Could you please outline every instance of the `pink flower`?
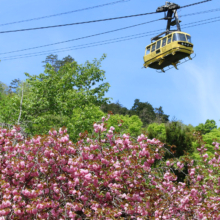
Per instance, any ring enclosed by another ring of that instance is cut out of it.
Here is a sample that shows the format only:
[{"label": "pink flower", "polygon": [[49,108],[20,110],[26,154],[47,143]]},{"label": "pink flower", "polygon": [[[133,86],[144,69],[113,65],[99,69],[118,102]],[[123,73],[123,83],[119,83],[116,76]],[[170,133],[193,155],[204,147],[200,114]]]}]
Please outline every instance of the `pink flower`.
[{"label": "pink flower", "polygon": [[22,161],[20,163],[21,168],[24,168],[25,167],[25,163],[26,162]]},{"label": "pink flower", "polygon": [[44,205],[43,204],[39,204],[35,207],[38,209],[44,209]]},{"label": "pink flower", "polygon": [[61,134],[61,136],[64,132],[61,127],[59,130],[59,134]]},{"label": "pink flower", "polygon": [[208,158],[208,154],[207,153],[203,155],[203,158]]},{"label": "pink flower", "polygon": [[87,180],[91,180],[92,178],[92,177],[91,173],[88,174],[83,177]]},{"label": "pink flower", "polygon": [[166,161],[166,165],[169,166],[170,166],[170,161]]},{"label": "pink flower", "polygon": [[114,130],[116,129],[112,126],[111,125],[110,130],[114,131],[112,130]]},{"label": "pink flower", "polygon": [[202,176],[198,175],[197,178],[198,181],[201,181],[202,180]]}]

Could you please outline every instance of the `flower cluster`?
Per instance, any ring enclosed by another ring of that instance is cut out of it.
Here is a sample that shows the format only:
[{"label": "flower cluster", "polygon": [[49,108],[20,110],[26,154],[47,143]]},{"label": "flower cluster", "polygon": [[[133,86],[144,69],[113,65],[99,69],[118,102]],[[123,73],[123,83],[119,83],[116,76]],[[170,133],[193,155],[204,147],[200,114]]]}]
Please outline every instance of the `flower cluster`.
[{"label": "flower cluster", "polygon": [[[59,131],[51,130],[47,136],[36,136],[31,139],[24,139],[19,132],[19,127],[15,127],[11,130],[0,129],[0,219],[20,219],[24,220],[37,219],[61,219],[92,219],[96,220],[125,219],[141,220],[146,219],[194,219],[203,220],[207,219],[220,220],[220,177],[219,173],[220,163],[219,143],[215,143],[215,157],[209,160],[204,146],[198,149],[204,162],[204,167],[195,165],[192,160],[180,161],[176,160],[163,162],[165,151],[163,144],[155,139],[151,140],[142,134],[135,140],[131,139],[129,134],[119,135],[114,134],[115,127],[111,127],[107,132],[104,122],[108,120],[103,117],[101,124],[95,123],[94,128],[95,134],[89,138],[83,137],[75,144],[70,141],[66,129],[60,129]],[[174,166],[179,172],[183,172],[183,166],[187,161],[188,171],[184,182],[178,182],[177,177],[173,172]]]}]

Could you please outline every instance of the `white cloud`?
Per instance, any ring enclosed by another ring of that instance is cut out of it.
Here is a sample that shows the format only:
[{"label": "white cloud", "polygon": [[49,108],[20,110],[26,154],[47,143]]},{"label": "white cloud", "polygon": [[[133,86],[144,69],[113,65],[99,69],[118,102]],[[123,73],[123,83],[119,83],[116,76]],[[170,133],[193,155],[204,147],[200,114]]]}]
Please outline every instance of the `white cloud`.
[{"label": "white cloud", "polygon": [[206,119],[214,119],[217,123],[219,126],[220,113],[219,115],[220,97],[220,89],[219,84],[220,76],[214,67],[215,66],[211,66],[212,61],[210,63],[207,59],[207,63],[201,66],[196,65],[195,63],[191,63],[184,67],[185,69],[189,74],[187,74],[189,82],[190,83],[192,87],[194,87],[195,94],[191,94],[194,98],[195,103],[194,108],[196,108],[198,114],[197,116],[201,122],[205,123]]}]

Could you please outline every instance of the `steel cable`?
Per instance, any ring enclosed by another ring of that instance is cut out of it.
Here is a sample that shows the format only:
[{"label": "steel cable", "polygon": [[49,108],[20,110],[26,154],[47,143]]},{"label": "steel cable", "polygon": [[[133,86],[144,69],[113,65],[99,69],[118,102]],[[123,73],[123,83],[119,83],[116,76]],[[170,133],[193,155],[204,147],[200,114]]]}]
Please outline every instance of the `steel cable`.
[{"label": "steel cable", "polygon": [[[66,24],[56,25],[40,27],[31,28],[21,29],[5,31],[1,31],[0,34],[7,33],[28,31],[35,30],[46,29],[60,27],[70,26],[77,25],[93,23],[101,22],[106,21],[108,21],[122,19],[136,17],[148,15],[160,13],[161,12],[148,12],[150,13],[146,13],[131,15],[118,17],[102,19],[89,21],[79,22]],[[182,6],[179,8],[184,8],[208,2],[213,0],[205,0],[207,1],[203,1],[195,3],[188,5]]]},{"label": "steel cable", "polygon": [[[126,36],[124,37],[111,39],[103,41],[95,42],[87,44],[79,45],[72,47],[66,48],[62,48],[55,50],[52,51],[55,52],[62,52],[75,50],[89,48],[91,47],[104,45],[114,43],[130,40],[135,39],[141,38],[143,37],[155,35],[155,34],[160,33],[161,29],[159,30],[152,31],[150,32],[146,32],[138,34]],[[43,52],[38,52],[29,54],[25,54],[16,56],[6,57],[2,58],[3,61],[12,60],[22,58],[26,58],[33,57],[37,56],[44,55],[48,54],[49,51],[41,51]],[[184,28],[189,28],[193,27],[207,24],[215,22],[220,21],[220,16],[218,17],[217,17],[209,19],[207,20],[212,20],[214,21],[204,22],[205,21],[208,19],[195,22],[193,22],[183,25]],[[140,35],[142,36],[136,37],[131,37],[133,36],[137,36]],[[197,23],[202,22],[204,23],[199,24]],[[216,19],[218,20],[213,20]],[[155,32],[157,33],[152,33]],[[145,34],[148,33],[147,35]],[[32,56],[29,56],[30,55]]]},{"label": "steel cable", "polygon": [[82,37],[72,39],[49,44],[38,46],[24,49],[12,51],[1,53],[0,54],[8,54],[17,52],[28,51],[26,50],[36,49],[44,47],[56,45],[65,43],[75,41],[84,39],[93,37],[102,35],[115,32],[131,28],[146,24],[154,22],[161,20],[163,20],[163,17],[162,19],[158,19],[146,22],[141,23],[134,25],[128,26],[121,28],[116,29],[108,31],[95,34]]},{"label": "steel cable", "polygon": [[8,25],[21,23],[26,22],[37,20],[48,18],[64,15],[68,14],[82,11],[89,10],[93,9],[107,6],[112,5],[119,4],[117,3],[127,2],[131,0],[119,0],[121,1],[117,1],[104,4],[100,5],[93,6],[81,9],[79,9],[71,11],[61,13],[45,16],[29,19],[18,21],[12,22],[1,24],[0,25],[0,26],[4,26]]},{"label": "steel cable", "polygon": [[202,1],[190,4],[183,6],[179,7],[181,8],[184,8],[194,6],[199,4],[206,3],[211,1],[213,0],[204,0],[206,1]]},{"label": "steel cable", "polygon": [[[154,21],[152,21],[141,23],[134,25],[128,26],[126,27],[113,30],[100,33],[95,34],[82,37],[59,42],[43,45],[29,48],[18,50],[12,51],[1,53],[0,54],[8,54],[12,53],[25,51],[33,49],[36,49],[44,47],[56,45],[66,43],[73,41],[75,41],[88,38],[97,36],[101,35],[118,31],[123,30],[130,28],[136,27],[142,25],[156,21],[158,20],[153,20]],[[178,17],[190,16],[204,13],[208,13],[218,11],[220,10],[220,8],[216,8],[218,9],[213,9],[199,12],[188,14],[182,15]],[[163,20],[164,19],[159,19],[159,20]]]},{"label": "steel cable", "polygon": [[[149,23],[154,22],[159,20],[163,20],[163,18],[159,19],[158,19],[146,22],[140,23],[135,25],[127,26],[123,28],[116,29],[108,31],[95,34],[82,37],[58,42],[44,45],[33,47],[28,48],[24,49],[11,51],[7,52],[1,53],[0,54],[8,54],[12,53],[25,51],[35,49],[51,46],[61,44],[79,40],[93,37],[106,34],[115,32],[131,28],[143,25]],[[191,16],[199,14],[208,13],[213,12],[220,11],[220,8],[216,8],[218,9],[214,9],[198,12],[192,13],[179,16],[180,17]]]},{"label": "steel cable", "polygon": [[0,34],[7,33],[18,32],[29,31],[33,30],[46,29],[60,27],[70,26],[77,25],[93,23],[101,22],[106,21],[116,20],[121,19],[128,18],[137,17],[145,15],[155,14],[158,12],[152,12],[148,13],[138,14],[133,15],[117,17],[111,18],[103,19],[88,21],[72,23],[66,24],[56,25],[40,27],[32,28],[21,29],[5,31],[1,31]]},{"label": "steel cable", "polygon": [[183,15],[178,16],[180,17],[191,16],[201,14],[207,13],[220,11],[220,8],[215,8],[217,9],[212,9],[204,11],[192,13]]}]

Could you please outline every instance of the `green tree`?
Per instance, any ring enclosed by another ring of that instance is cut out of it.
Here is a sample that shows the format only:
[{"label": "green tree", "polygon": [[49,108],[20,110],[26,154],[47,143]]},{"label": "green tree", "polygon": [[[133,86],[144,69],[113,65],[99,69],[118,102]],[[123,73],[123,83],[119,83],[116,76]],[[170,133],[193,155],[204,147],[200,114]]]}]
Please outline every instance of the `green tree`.
[{"label": "green tree", "polygon": [[15,112],[14,105],[16,104],[13,101],[14,94],[11,94],[10,91],[9,87],[5,84],[1,82],[0,83],[0,123],[10,123],[15,122],[15,118],[18,116]]},{"label": "green tree", "polygon": [[[212,143],[215,142],[220,142],[220,128],[215,128],[210,131],[210,132],[203,135],[202,134],[202,139],[204,143],[206,148],[207,148],[207,154],[211,157],[215,156],[214,155],[214,147]],[[201,161],[201,159],[198,150],[197,152],[197,148],[201,145],[197,142],[199,141],[195,141],[194,143],[193,141],[193,145],[194,151],[192,157],[196,160]]]},{"label": "green tree", "polygon": [[0,99],[1,97],[1,96],[6,95],[8,92],[8,86],[2,82],[0,80]]},{"label": "green tree", "polygon": [[52,55],[48,55],[45,60],[46,61],[42,61],[42,63],[45,63],[45,65],[43,65],[46,69],[46,64],[49,64],[53,67],[56,72],[63,66],[67,63],[73,63],[74,59],[75,58],[73,58],[69,55],[65,57],[61,60],[58,59],[58,55],[50,54]]},{"label": "green tree", "polygon": [[135,115],[139,116],[139,117],[143,123],[143,126],[147,126],[146,125],[151,123],[152,122],[156,119],[156,115],[154,111],[154,109],[150,103],[146,102],[145,103],[141,102],[140,101],[139,99],[135,99],[134,103],[131,109],[131,115]]},{"label": "green tree", "polygon": [[203,141],[206,143],[205,146],[208,150],[207,152],[210,156],[214,156],[214,146],[211,144],[214,142],[220,142],[220,129],[215,128],[213,129],[208,133],[207,132],[204,136],[203,134]]},{"label": "green tree", "polygon": [[[126,133],[125,134],[129,133],[130,135],[131,136],[135,138],[139,135],[141,134],[141,128],[143,124],[141,120],[138,116],[135,115],[131,116],[127,115],[123,116],[124,115],[115,114],[117,115],[112,115],[108,121],[108,130],[112,125],[115,129],[114,133],[115,132],[122,134]],[[120,125],[122,126],[119,126]]]},{"label": "green tree", "polygon": [[16,111],[16,107],[15,107],[17,103],[14,102],[13,99],[15,95],[16,94],[5,94],[1,96],[0,97],[0,123],[12,124],[16,124],[16,123],[18,119],[18,111]]},{"label": "green tree", "polygon": [[162,122],[160,123],[165,123],[169,121],[169,115],[164,114],[164,112],[161,106],[159,108],[155,108],[154,111],[155,112],[157,121]]},{"label": "green tree", "polygon": [[[99,68],[101,68],[101,61],[106,57],[104,56],[99,60],[95,60],[92,62],[87,61],[84,65],[80,65],[75,61],[71,63],[67,62],[56,72],[54,68],[50,64],[46,64],[46,68],[44,73],[32,76],[26,73],[27,78],[26,82],[28,85],[28,95],[24,95],[22,108],[21,123],[26,126],[26,132],[33,134],[46,134],[50,128],[58,128],[64,126],[73,125],[75,119],[73,116],[73,112],[81,110],[89,113],[86,107],[94,105],[99,107],[104,103],[108,101],[108,98],[104,98],[105,93],[109,90],[109,83],[101,83],[105,78],[105,72]],[[16,102],[19,109],[21,97],[17,95],[15,98],[15,104]]]},{"label": "green tree", "polygon": [[159,124],[157,123],[154,123],[150,124],[147,128],[148,138],[151,139],[155,138],[160,140],[161,142],[165,143],[166,141],[166,127],[164,123]]},{"label": "green tree", "polygon": [[[193,146],[193,142],[195,139],[192,132],[188,126],[183,126],[182,123],[181,123],[177,121],[174,121],[167,123],[165,128],[166,130],[166,145],[165,145],[174,155],[174,157],[178,157],[178,158],[184,155],[184,153],[188,153],[190,154],[194,151]],[[173,158],[173,155],[172,155],[168,153],[165,156],[166,160],[168,158]]]},{"label": "green tree", "polygon": [[108,113],[110,110],[113,114],[128,115],[129,115],[129,110],[125,107],[122,106],[119,102],[118,100],[116,103],[106,103],[101,106],[101,110],[106,113]]},{"label": "green tree", "polygon": [[79,137],[79,133],[84,132],[88,132],[88,134],[92,134],[93,132],[93,126],[94,122],[100,121],[103,116],[105,116],[105,113],[101,111],[99,107],[91,103],[82,108],[81,107],[77,107],[73,109],[72,116],[68,122],[67,123],[68,132],[70,135],[71,140],[76,141]]},{"label": "green tree", "polygon": [[134,103],[131,109],[130,110],[120,104],[119,101],[115,103],[109,103],[104,104],[101,106],[101,110],[106,113],[111,112],[114,114],[127,115],[131,116],[132,115],[136,115],[140,118],[143,123],[143,127],[153,122],[163,123],[167,123],[165,122],[169,121],[169,115],[164,114],[164,112],[161,106],[159,108],[155,108],[154,110],[153,106],[150,103],[146,102],[140,102],[140,100],[139,99],[135,99]]},{"label": "green tree", "polygon": [[12,80],[12,81],[9,86],[9,92],[11,93],[14,92],[15,94],[18,88],[21,83],[20,79],[16,79]]},{"label": "green tree", "polygon": [[212,130],[216,128],[217,128],[216,122],[213,120],[211,120],[207,119],[205,123],[206,124],[201,123],[197,126],[195,127],[196,131],[202,132],[200,133],[202,134],[206,134],[210,132]]}]

